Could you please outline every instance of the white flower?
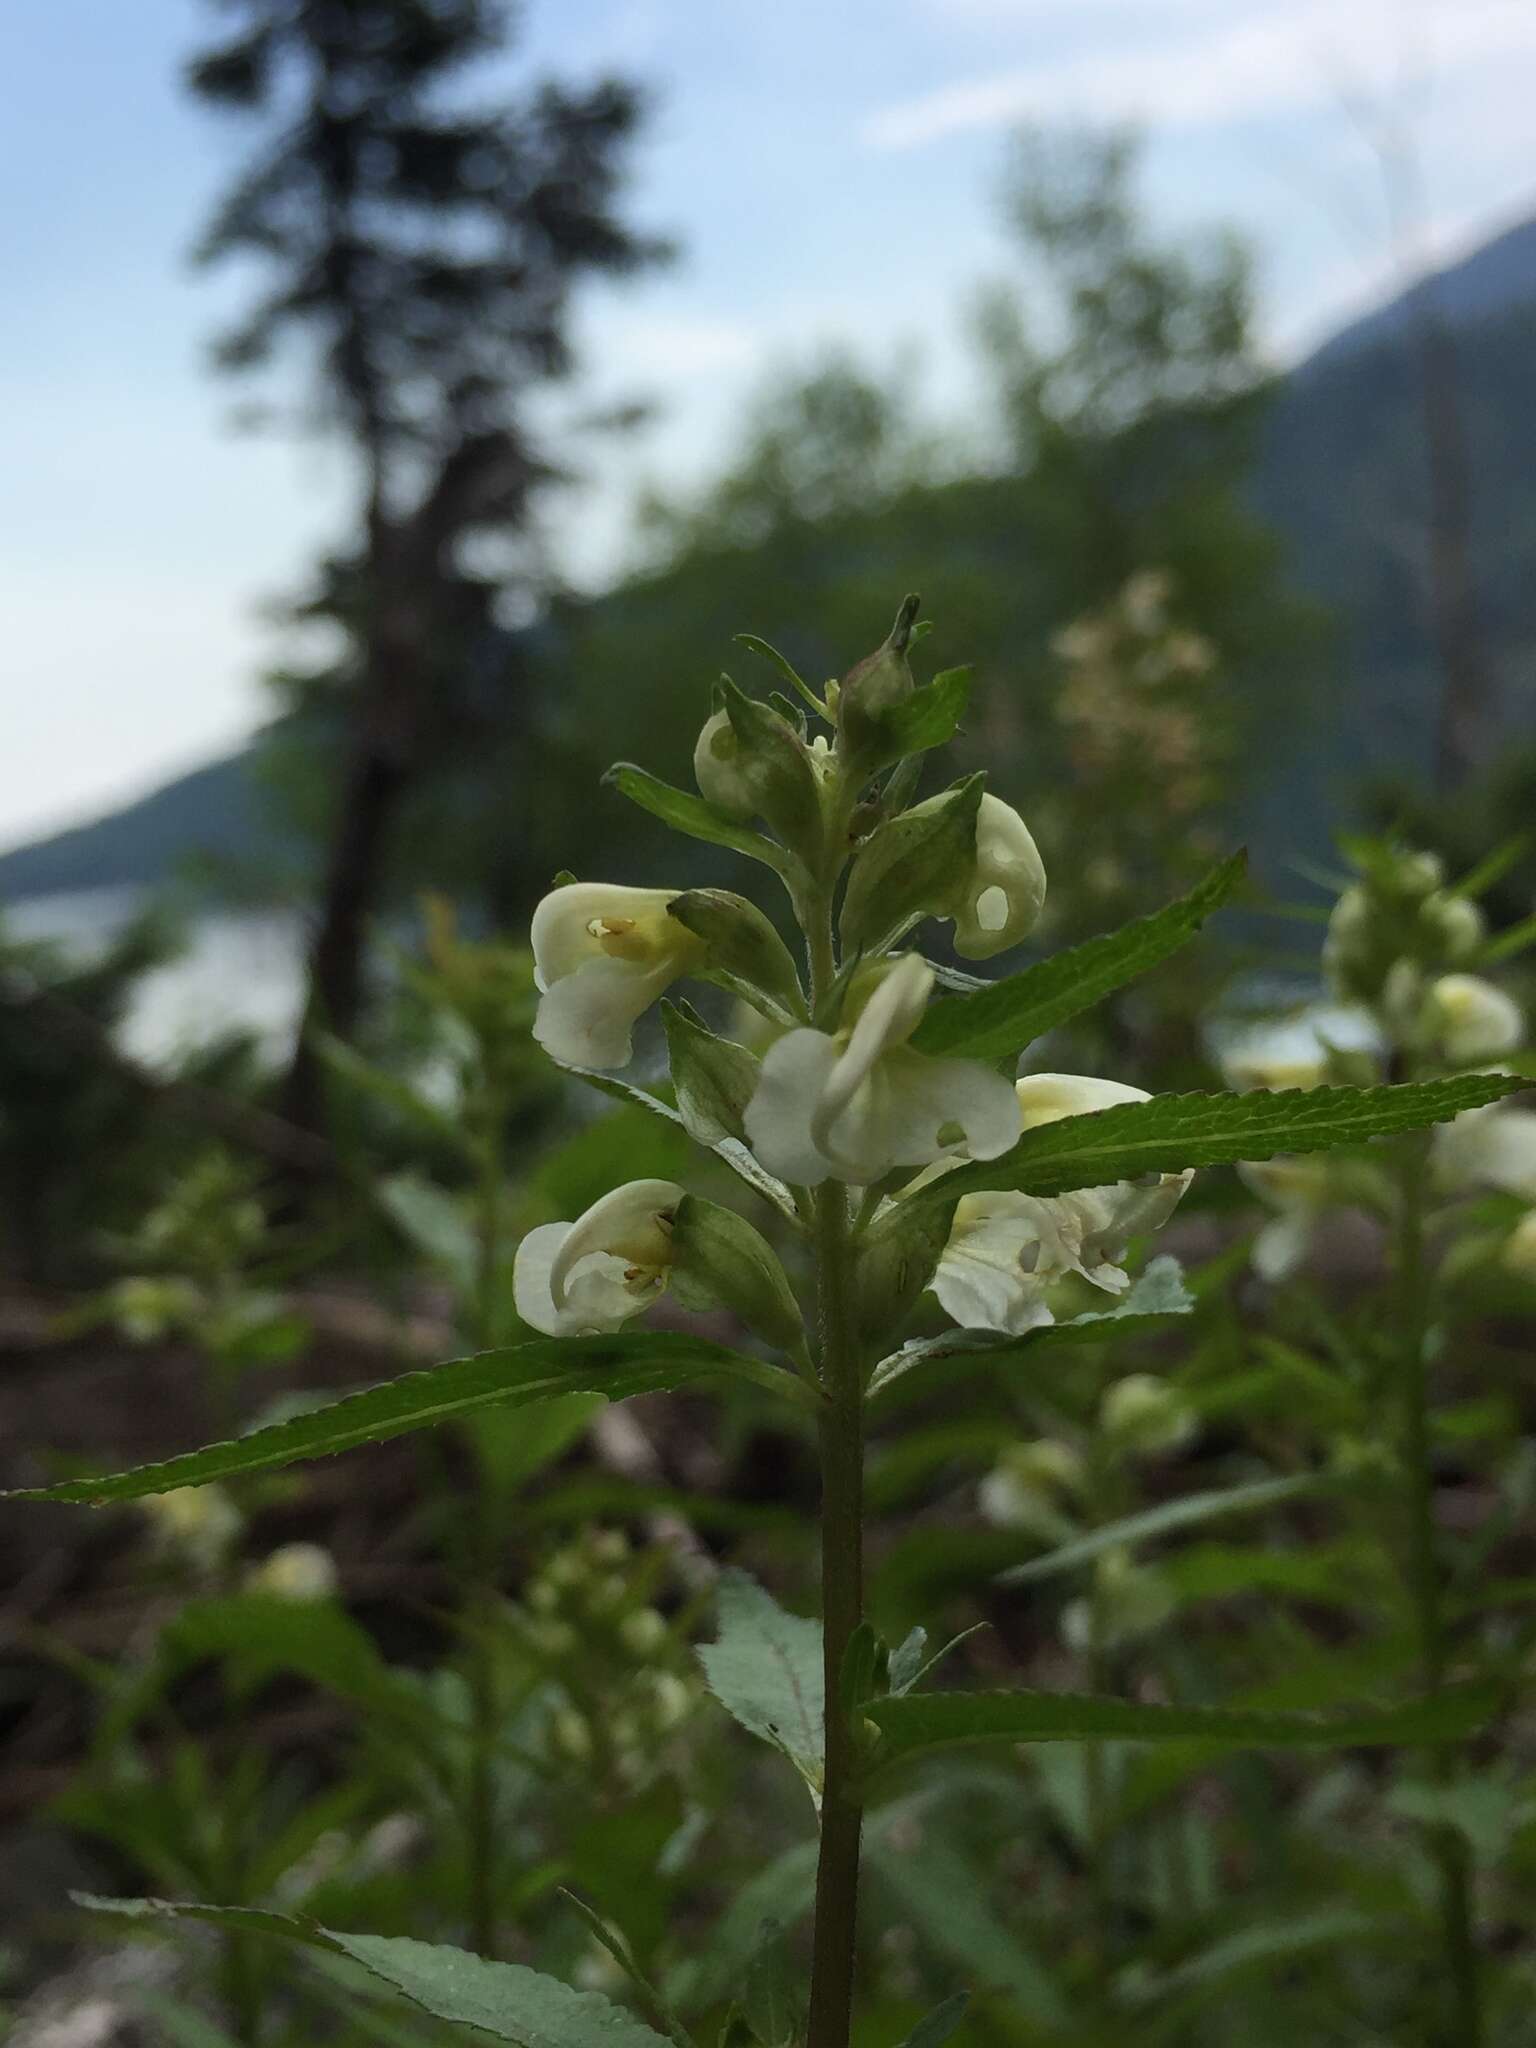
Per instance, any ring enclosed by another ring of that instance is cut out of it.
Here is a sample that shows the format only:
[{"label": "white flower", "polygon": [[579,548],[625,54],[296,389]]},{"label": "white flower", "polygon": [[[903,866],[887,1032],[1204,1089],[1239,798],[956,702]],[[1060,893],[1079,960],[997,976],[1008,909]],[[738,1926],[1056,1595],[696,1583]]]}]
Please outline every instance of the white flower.
[{"label": "white flower", "polygon": [[1082,1456],[1066,1443],[1047,1438],[1008,1447],[978,1486],[978,1507],[983,1518],[996,1526],[1031,1529],[1059,1540],[1064,1522],[1058,1499],[1077,1493],[1085,1476]]},{"label": "white flower", "polygon": [[1236,1171],[1253,1193],[1277,1212],[1260,1230],[1252,1248],[1252,1265],[1261,1278],[1273,1284],[1289,1276],[1305,1261],[1324,1211],[1334,1203],[1333,1180],[1326,1159],[1307,1157],[1240,1163]]},{"label": "white flower", "polygon": [[934,974],[916,955],[904,955],[879,979],[851,1025],[834,1035],[808,1028],[789,1031],[770,1048],[744,1119],[748,1140],[763,1165],[792,1183],[811,1186],[831,1176],[865,1186],[899,1166],[922,1166],[947,1157],[994,1158],[1014,1144],[1021,1125],[1011,1084],[980,1062],[928,1058],[905,1045],[923,1015]]},{"label": "white flower", "polygon": [[[1194,1176],[1188,1172],[1155,1176],[1146,1183],[1120,1182],[1045,1198],[1014,1192],[980,1193],[960,1198],[950,1236],[931,1283],[940,1304],[958,1325],[1018,1335],[1054,1320],[1045,1292],[1053,1282],[1072,1272],[1104,1291],[1119,1294],[1130,1282],[1120,1263],[1129,1240],[1163,1226]],[[1023,1077],[1014,1087],[1023,1129],[1148,1098],[1145,1091],[1096,1077],[1046,1074]]]},{"label": "white flower", "polygon": [[243,1526],[243,1515],[227,1494],[216,1483],[200,1487],[185,1486],[142,1498],[136,1505],[148,1518],[157,1544],[164,1550],[179,1550],[195,1561],[213,1562],[235,1543]]},{"label": "white flower", "polygon": [[1024,820],[1011,806],[989,793],[983,793],[977,815],[975,864],[954,917],[954,949],[963,959],[986,959],[1019,943],[1036,924],[1045,900],[1046,876],[1041,856]]},{"label": "white flower", "polygon": [[331,1598],[338,1589],[338,1574],[331,1553],[314,1543],[296,1542],[279,1547],[249,1573],[246,1582],[248,1591],[300,1602],[315,1602]]},{"label": "white flower", "polygon": [[545,895],[534,912],[531,931],[536,983],[541,994],[533,1035],[554,1058],[566,1065],[604,1069],[624,1066],[632,1055],[632,1025],[672,982],[690,970],[704,950],[698,938],[667,912],[678,891],[573,882]]},{"label": "white flower", "polygon": [[1434,1129],[1432,1160],[1436,1178],[1445,1188],[1456,1191],[1479,1185],[1493,1188],[1536,1202],[1536,1110],[1511,1108],[1500,1102],[1467,1111]]},{"label": "white flower", "polygon": [[573,1223],[554,1223],[534,1229],[519,1243],[513,1268],[516,1311],[532,1327],[548,1335],[567,1336],[616,1330],[659,1298],[665,1290],[672,1257],[670,1219],[685,1191],[676,1183],[651,1179],[626,1184],[598,1200]]},{"label": "white flower", "polygon": [[1514,1050],[1524,1038],[1524,1019],[1520,1007],[1507,993],[1480,977],[1457,973],[1440,977],[1429,988],[1421,1020],[1421,1029],[1449,1065],[1464,1065],[1500,1057]]}]

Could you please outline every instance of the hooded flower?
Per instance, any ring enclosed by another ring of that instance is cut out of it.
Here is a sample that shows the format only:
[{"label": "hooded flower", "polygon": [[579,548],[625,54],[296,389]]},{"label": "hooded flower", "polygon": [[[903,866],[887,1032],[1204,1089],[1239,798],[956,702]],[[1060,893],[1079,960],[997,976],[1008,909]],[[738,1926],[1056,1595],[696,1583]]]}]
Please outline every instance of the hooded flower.
[{"label": "hooded flower", "polygon": [[604,1196],[573,1223],[554,1223],[531,1230],[518,1245],[514,1268],[514,1294],[518,1314],[532,1327],[551,1336],[571,1336],[616,1330],[655,1302],[666,1289],[672,1257],[671,1218],[685,1191],[680,1185],[664,1180],[644,1180],[623,1185]]},{"label": "hooded flower", "polygon": [[533,1035],[555,1059],[566,1065],[602,1069],[625,1066],[632,1056],[632,1025],[672,982],[690,970],[705,949],[700,940],[667,912],[679,891],[572,882],[546,895],[535,909],[531,932],[536,982],[541,995]]},{"label": "hooded flower", "polygon": [[1502,990],[1480,977],[1459,973],[1442,976],[1432,983],[1425,999],[1421,1022],[1424,1034],[1449,1065],[1459,1066],[1502,1057],[1518,1047],[1524,1035],[1524,1019],[1519,1005]]},{"label": "hooded flower", "polygon": [[762,1164],[792,1183],[815,1186],[830,1175],[865,1186],[898,1167],[926,1165],[946,1157],[992,1159],[1008,1149],[1019,1135],[1019,1110],[1011,1085],[981,1063],[926,1057],[906,1045],[922,1017],[933,979],[932,969],[915,955],[904,955],[872,986],[854,1020],[834,1035],[805,1027],[785,1033],[768,1052],[744,1120],[748,1140]]},{"label": "hooded flower", "polygon": [[[1010,1191],[962,1196],[931,1285],[943,1308],[961,1327],[993,1329],[1014,1336],[1055,1320],[1045,1297],[1048,1286],[1071,1272],[1109,1294],[1122,1292],[1130,1282],[1120,1263],[1130,1239],[1163,1226],[1194,1176],[1188,1172],[1152,1176],[1146,1183],[1121,1182],[1045,1198]],[[1150,1098],[1144,1091],[1095,1077],[1043,1074],[1023,1077],[1015,1087],[1023,1128]]]},{"label": "hooded flower", "polygon": [[954,949],[963,959],[984,960],[1019,943],[1035,925],[1044,903],[1047,877],[1036,844],[1023,819],[1011,806],[989,793],[983,793],[977,814],[975,864],[954,917]]}]

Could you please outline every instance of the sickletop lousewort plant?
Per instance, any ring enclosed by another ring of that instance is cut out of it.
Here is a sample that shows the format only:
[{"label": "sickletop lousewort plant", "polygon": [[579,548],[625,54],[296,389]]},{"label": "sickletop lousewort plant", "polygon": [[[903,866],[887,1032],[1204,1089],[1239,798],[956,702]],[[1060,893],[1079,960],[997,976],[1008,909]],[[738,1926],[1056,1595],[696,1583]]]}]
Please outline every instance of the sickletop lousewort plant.
[{"label": "sickletop lousewort plant", "polygon": [[[954,737],[968,697],[967,672],[949,669],[919,686],[908,657],[921,632],[909,597],[883,645],[819,694],[763,641],[749,642],[796,694],[756,700],[722,677],[695,751],[696,797],[623,763],[609,773],[616,789],[678,831],[760,862],[782,882],[800,939],[793,953],[765,912],[739,893],[560,879],[533,917],[537,1041],[563,1068],[685,1130],[762,1207],[765,1229],[669,1177],[634,1181],[520,1240],[512,1280],[519,1319],[532,1332],[183,1457],[112,1476],[33,1489],[37,1498],[107,1502],[261,1470],[453,1418],[595,1393],[613,1401],[714,1379],[746,1383],[816,1435],[820,1467],[821,1623],[786,1613],[740,1573],[721,1579],[718,1640],[698,1653],[711,1690],[747,1729],[786,1755],[810,1789],[818,1827],[809,1989],[791,1962],[788,2036],[810,2048],[847,2048],[854,2009],[863,1810],[914,1760],[957,1743],[1189,1741],[1215,1748],[1450,1741],[1487,1716],[1488,1701],[1430,1680],[1433,1697],[1331,1718],[1063,1692],[971,1692],[935,1687],[922,1629],[887,1645],[863,1617],[864,1438],[891,1390],[940,1360],[948,1387],[970,1367],[1027,1369],[1061,1342],[1097,1342],[1189,1308],[1166,1259],[1132,1286],[1130,1249],[1167,1223],[1197,1168],[1360,1144],[1496,1102],[1514,1083],[1483,1074],[1406,1086],[1150,1097],[1111,1078],[1016,1069],[1034,1043],[1176,951],[1239,885],[1242,859],[1229,859],[1166,910],[990,981],[926,958],[918,928],[936,920],[961,959],[987,962],[1028,937],[1045,902],[1046,873],[1026,821],[975,774],[919,799],[923,756]],[[295,1921],[288,1931],[342,1951],[449,2023],[495,2027],[501,2037],[638,2048],[703,2040],[606,1929],[643,2019],[547,1975],[417,1942],[369,1941]],[[1107,1398],[1098,1427],[1128,1457],[1186,1427],[1144,1378],[1130,1377]],[[702,981],[751,1006],[767,1042],[761,1051],[714,1031],[679,988]],[[635,1028],[655,1005],[665,1031],[673,1101],[629,1080]],[[666,1296],[677,1309],[728,1311],[748,1339],[740,1350],[694,1330],[636,1326]],[[1101,1572],[1100,1611],[1125,1606],[1132,1581],[1117,1558]],[[937,1337],[909,1334],[925,1297],[955,1326]],[[1072,1490],[1072,1459],[1041,1456],[1040,1484]],[[939,2043],[959,2019],[951,2000],[912,2037]],[[714,2043],[735,2037],[733,2015],[689,2011]],[[1060,1282],[1086,1289],[1099,1311],[1066,1319]],[[220,1925],[220,1908],[117,1904],[134,1915],[193,1912]]]},{"label": "sickletop lousewort plant", "polygon": [[[1458,1320],[1483,1308],[1490,1280],[1536,1278],[1536,1110],[1499,1101],[1464,1112],[1433,1130],[1406,1135],[1368,1159],[1275,1159],[1242,1167],[1243,1178],[1272,1214],[1254,1239],[1252,1259],[1259,1277],[1276,1283],[1300,1271],[1340,1211],[1356,1210],[1377,1221],[1386,1245],[1393,1304],[1383,1318],[1389,1425],[1369,1445],[1345,1441],[1337,1452],[1364,1501],[1374,1493],[1384,1502],[1384,1545],[1395,1560],[1413,1622],[1421,1684],[1430,1695],[1443,1686],[1460,1653],[1451,1607],[1466,1560],[1453,1560],[1436,1512],[1436,1365],[1455,1355]],[[1531,934],[1490,935],[1475,895],[1478,879],[1452,887],[1436,854],[1355,840],[1345,845],[1357,872],[1332,907],[1322,956],[1331,995],[1353,1025],[1346,1047],[1319,1033],[1312,1051],[1294,1043],[1273,1060],[1240,1048],[1226,1063],[1235,1086],[1311,1088],[1330,1081],[1424,1081],[1483,1071],[1511,1076],[1528,1034],[1519,1002],[1483,972],[1509,957]],[[1449,1743],[1431,1752],[1426,1841],[1436,1869],[1448,1996],[1444,2040],[1478,2048],[1487,2034],[1470,1835],[1452,1819],[1463,1759]],[[1500,868],[1497,855],[1483,867],[1490,880]]]}]

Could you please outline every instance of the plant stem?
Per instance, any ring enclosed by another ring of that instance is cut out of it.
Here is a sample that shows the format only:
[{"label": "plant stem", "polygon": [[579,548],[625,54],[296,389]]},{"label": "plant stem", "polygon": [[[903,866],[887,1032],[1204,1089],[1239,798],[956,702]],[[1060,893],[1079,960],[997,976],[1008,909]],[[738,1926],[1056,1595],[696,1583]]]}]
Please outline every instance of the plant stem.
[{"label": "plant stem", "polygon": [[[807,2048],[847,2048],[852,2020],[862,1822],[851,1721],[841,1701],[841,1676],[849,1643],[862,1618],[863,1380],[851,1298],[851,1240],[848,1194],[842,1182],[827,1180],[815,1190],[811,1222],[817,1274],[818,1357],[824,1401],[820,1420],[822,1597],[824,1660],[824,1767]],[[832,928],[833,880],[825,879],[799,906],[807,941],[812,1009],[815,1014],[837,971]]]},{"label": "plant stem", "polygon": [[821,1421],[822,1508],[821,1515],[825,1704],[825,1756],[808,2039],[808,2048],[846,2048],[851,2023],[862,1819],[862,1807],[856,1791],[852,1725],[840,1699],[841,1672],[849,1643],[862,1618],[863,1388],[850,1317],[847,1197],[841,1183],[829,1182],[817,1190],[815,1224],[819,1290],[821,1368],[826,1401]]},{"label": "plant stem", "polygon": [[[1418,1645],[1422,1688],[1431,1698],[1444,1687],[1447,1649],[1438,1570],[1427,1363],[1430,1294],[1424,1224],[1425,1143],[1417,1141],[1404,1145],[1397,1222],[1397,1281],[1400,1307],[1401,1387],[1407,1520],[1406,1574]],[[1444,2039],[1447,2048],[1480,2048],[1484,2038],[1478,1962],[1472,1923],[1471,1872],[1468,1845],[1457,1829],[1442,1824],[1431,1829],[1430,1841],[1439,1876],[1440,1912],[1446,1965],[1451,1987],[1452,2017]],[[1455,1772],[1455,1756],[1445,1744],[1430,1750],[1430,1767],[1437,1783],[1449,1784]]]},{"label": "plant stem", "polygon": [[[495,1755],[500,1731],[494,1630],[495,1616],[496,1515],[490,1487],[482,1470],[469,1500],[470,1541],[468,1614],[470,1618],[471,1755],[466,1780],[466,1826],[468,1854],[468,1912],[472,1947],[485,1959],[497,1958],[496,1878],[498,1823]],[[494,1090],[487,1087],[481,1148],[478,1229],[478,1267],[473,1319],[477,1344],[492,1345],[496,1338],[498,1264],[501,1230],[500,1106]]]}]

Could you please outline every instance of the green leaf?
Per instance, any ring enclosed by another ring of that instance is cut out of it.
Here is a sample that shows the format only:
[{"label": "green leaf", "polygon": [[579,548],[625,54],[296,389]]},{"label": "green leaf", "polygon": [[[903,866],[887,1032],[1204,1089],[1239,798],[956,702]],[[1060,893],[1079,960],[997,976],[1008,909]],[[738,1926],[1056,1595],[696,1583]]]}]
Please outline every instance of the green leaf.
[{"label": "green leaf", "polygon": [[766,660],[817,715],[826,721],[830,715],[826,705],[811,687],[805,682],[783,653],[762,637],[748,631],[733,635],[735,642]]},{"label": "green leaf", "polygon": [[951,1996],[929,2012],[904,2040],[900,2048],[941,2048],[954,2032],[965,2015],[969,2001],[969,1994],[962,1991]]},{"label": "green leaf", "polygon": [[677,1099],[678,1113],[692,1139],[711,1148],[724,1139],[744,1141],[743,1113],[757,1088],[761,1061],[746,1047],[718,1035],[665,999],[660,1006],[668,1047],[669,1067]]},{"label": "green leaf", "polygon": [[1117,1340],[1157,1326],[1165,1316],[1189,1313],[1195,1307],[1178,1261],[1164,1254],[1153,1261],[1113,1309],[1086,1312],[1063,1322],[1044,1325],[1015,1338],[996,1332],[959,1329],[912,1342],[877,1364],[868,1388],[869,1398],[884,1394],[918,1368],[946,1367],[945,1381],[956,1376],[954,1368],[1003,1363],[1058,1345]]},{"label": "green leaf", "polygon": [[1169,956],[1230,896],[1244,875],[1247,855],[1238,853],[1213,870],[1186,896],[1154,914],[1058,954],[972,993],[941,997],[932,1004],[911,1041],[918,1050],[935,1055],[969,1057],[991,1061],[1013,1057],[1038,1038]]},{"label": "green leaf", "polygon": [[680,1333],[640,1331],[573,1338],[540,1338],[412,1373],[240,1438],[118,1473],[15,1491],[4,1497],[100,1505],[323,1456],[430,1427],[492,1406],[521,1406],[572,1393],[597,1393],[611,1400],[671,1389],[705,1377],[741,1378],[802,1401],[816,1398],[797,1377],[704,1339]]},{"label": "green leaf", "polygon": [[999,1159],[976,1162],[939,1177],[906,1201],[950,1201],[971,1192],[1017,1190],[1043,1196],[1136,1179],[1143,1175],[1340,1148],[1425,1127],[1516,1092],[1527,1084],[1503,1075],[1474,1074],[1442,1080],[1367,1088],[1334,1087],[1266,1092],[1169,1095],[1035,1126]]},{"label": "green leaf", "polygon": [[925,1941],[972,1977],[979,1989],[1008,1993],[1040,2021],[1059,2026],[1068,2018],[1062,1997],[1043,1964],[997,1916],[987,1899],[987,1888],[972,1861],[930,1820],[922,1829],[917,1851],[908,1843],[873,1843],[869,1854],[870,1872],[898,1897],[902,1918],[911,1920]]},{"label": "green leaf", "polygon": [[1348,1715],[1291,1714],[1257,1710],[1153,1705],[1105,1696],[1033,1691],[973,1693],[919,1693],[870,1701],[863,1711],[886,1737],[880,1763],[946,1748],[992,1741],[1033,1742],[1116,1740],[1143,1743],[1195,1740],[1214,1749],[1374,1746],[1450,1742],[1472,1735],[1493,1713],[1498,1698],[1494,1687],[1469,1684],[1397,1707],[1367,1709]]},{"label": "green leaf", "polygon": [[711,1690],[737,1721],[750,1732],[780,1749],[812,1785],[820,1784],[824,1742],[824,1684],[822,1630],[818,1622],[785,1612],[756,1581],[738,1570],[723,1573],[718,1590],[719,1632],[715,1643],[699,1646],[698,1655]]},{"label": "green leaf", "polygon": [[940,672],[929,683],[914,690],[910,696],[898,702],[882,719],[882,741],[888,743],[889,752],[882,748],[885,759],[913,755],[945,744],[954,737],[968,704],[973,671],[968,665]]},{"label": "green leaf", "polygon": [[608,770],[603,780],[664,823],[686,835],[754,858],[782,873],[793,859],[781,846],[698,797],[668,785],[632,763],[617,763]]},{"label": "green leaf", "polygon": [[445,1190],[417,1174],[402,1171],[386,1177],[377,1187],[377,1199],[394,1224],[424,1258],[441,1269],[461,1294],[469,1297],[475,1285],[481,1256],[475,1233],[461,1204]]},{"label": "green leaf", "polygon": [[433,2016],[523,2048],[667,2048],[666,2038],[598,1993],[577,1991],[556,1979],[515,1964],[489,1962],[468,1951],[414,1940],[337,1932],[300,1917],[252,1909],[174,1903],[152,1899],[107,1899],[77,1895],[77,1902],[94,1912],[145,1922],[199,1920],[227,1931],[277,1935],[346,1957]]},{"label": "green leaf", "polygon": [[1074,1569],[1111,1549],[1132,1546],[1190,1526],[1262,1510],[1319,1490],[1324,1482],[1307,1477],[1267,1480],[1192,1494],[1111,1522],[1049,1552],[1000,1574],[995,1583],[1006,1585],[1033,1583]]}]

